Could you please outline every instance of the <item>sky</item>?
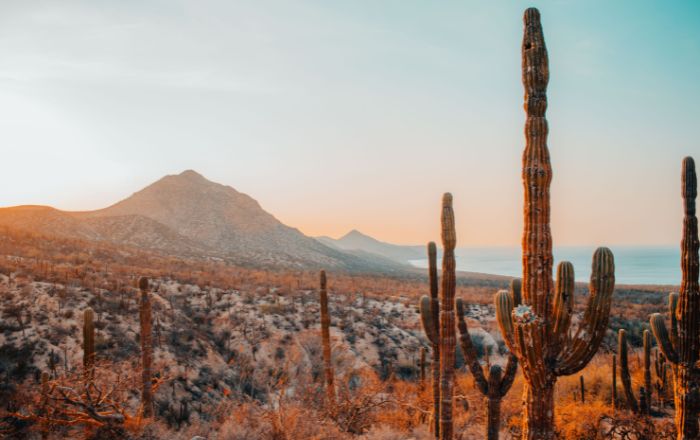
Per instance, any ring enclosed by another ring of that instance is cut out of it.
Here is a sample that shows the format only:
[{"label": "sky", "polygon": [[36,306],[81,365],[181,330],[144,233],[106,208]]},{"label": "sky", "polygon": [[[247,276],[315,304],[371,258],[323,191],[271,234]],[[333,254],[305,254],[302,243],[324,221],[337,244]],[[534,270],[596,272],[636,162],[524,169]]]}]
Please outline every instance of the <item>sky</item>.
[{"label": "sky", "polygon": [[0,182],[0,206],[44,204],[67,210],[97,209],[115,203],[163,176],[190,169],[250,195],[277,218],[307,234],[339,236],[354,228],[388,242],[417,244],[439,239],[440,199],[445,190],[454,194],[459,246],[517,246],[522,236],[521,154],[524,146],[520,47],[523,9],[534,5],[540,9],[550,58],[549,111],[549,144],[554,172],[552,187],[552,226],[555,245],[677,245],[681,229],[680,169],[682,157],[700,153],[700,2],[598,1],[485,2],[388,0],[328,1],[247,1],[115,0],[65,1],[1,0],[0,5]]}]

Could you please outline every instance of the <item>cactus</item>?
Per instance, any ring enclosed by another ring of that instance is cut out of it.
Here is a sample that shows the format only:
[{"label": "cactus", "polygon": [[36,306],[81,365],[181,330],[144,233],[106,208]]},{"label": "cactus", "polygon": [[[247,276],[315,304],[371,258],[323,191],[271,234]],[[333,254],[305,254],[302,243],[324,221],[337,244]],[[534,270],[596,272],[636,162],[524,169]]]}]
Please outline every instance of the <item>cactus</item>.
[{"label": "cactus", "polygon": [[698,416],[700,409],[700,369],[697,364],[700,357],[700,318],[699,255],[698,224],[696,214],[697,180],[694,162],[691,157],[686,157],[683,162],[682,171],[682,194],[684,205],[683,235],[681,242],[681,259],[682,279],[679,294],[669,296],[669,305],[671,320],[671,335],[669,336],[662,314],[654,313],[650,319],[651,327],[658,344],[665,358],[672,366],[674,377],[675,422],[679,439],[697,439],[700,435]]},{"label": "cactus", "polygon": [[616,360],[616,355],[612,354],[612,375],[611,398],[611,405],[613,410],[615,410],[617,406],[617,383]]},{"label": "cactus", "polygon": [[665,403],[667,392],[667,385],[668,381],[667,366],[663,353],[657,350],[659,349],[655,350],[654,363],[654,369],[656,377],[656,387],[659,404],[662,409],[665,405]]},{"label": "cactus", "polygon": [[453,438],[453,422],[452,418],[454,389],[454,372],[456,341],[455,328],[455,310],[454,312],[456,282],[454,249],[456,245],[456,235],[451,193],[444,193],[442,201],[441,228],[441,235],[443,246],[443,258],[441,296],[438,301],[438,284],[436,264],[436,248],[433,242],[428,244],[429,264],[430,297],[423,296],[420,303],[421,317],[424,331],[433,347],[433,425],[432,430],[435,438],[446,440]]},{"label": "cactus", "polygon": [[582,374],[580,377],[580,387],[581,403],[585,403],[585,384],[584,377]]},{"label": "cactus", "polygon": [[84,311],[83,334],[83,362],[85,381],[91,381],[94,377],[95,349],[95,339],[94,316],[93,309],[89,308]]},{"label": "cactus", "polygon": [[141,293],[141,297],[139,313],[140,317],[140,335],[142,366],[142,416],[148,418],[153,416],[154,410],[152,390],[152,360],[153,356],[152,349],[152,309],[149,296],[149,279],[142,276],[139,280],[139,288]]},{"label": "cactus", "polygon": [[499,436],[500,422],[500,412],[501,400],[509,391],[515,378],[517,370],[517,359],[513,354],[509,355],[504,375],[499,365],[490,365],[488,377],[485,376],[472,343],[464,317],[464,307],[461,298],[457,300],[457,316],[461,347],[466,362],[473,376],[477,388],[485,397],[487,414],[486,435],[487,440],[497,440]]},{"label": "cactus", "polygon": [[618,332],[618,355],[620,359],[620,376],[628,405],[633,412],[649,415],[651,408],[651,383],[650,360],[650,344],[651,346],[650,334],[648,330],[644,330],[643,337],[643,355],[644,377],[644,386],[640,386],[640,391],[639,402],[635,397],[632,389],[628,361],[628,348],[626,334],[626,330],[620,329]]},{"label": "cactus", "polygon": [[328,403],[333,409],[335,403],[334,373],[332,364],[330,338],[330,316],[328,306],[327,284],[326,273],[322,270],[320,273],[320,302],[321,324],[322,342],[323,352],[324,368],[326,383],[326,392]]},{"label": "cactus", "polygon": [[440,406],[440,355],[439,332],[439,307],[437,265],[436,261],[437,257],[437,251],[435,242],[430,242],[427,247],[428,257],[430,297],[424,295],[421,299],[420,304],[420,314],[424,332],[431,345],[432,353],[432,381],[433,403],[431,430],[435,438],[439,438],[440,426],[439,412]]},{"label": "cactus", "polygon": [[453,439],[453,422],[452,418],[454,389],[454,371],[456,343],[455,326],[455,310],[456,266],[454,251],[456,244],[456,236],[454,214],[452,206],[452,196],[449,192],[443,195],[441,220],[442,230],[441,236],[443,246],[440,321],[440,332],[439,336],[440,350],[440,440],[449,440]]},{"label": "cactus", "polygon": [[573,266],[565,261],[558,266],[556,289],[552,277],[552,244],[550,226],[550,187],[552,172],[546,141],[548,130],[545,114],[547,106],[546,89],[549,77],[548,60],[538,9],[528,8],[524,15],[524,26],[522,76],[525,92],[525,108],[527,115],[525,127],[526,145],[523,155],[523,181],[525,193],[523,247],[523,275],[522,304],[513,309],[511,300],[503,301],[508,295],[498,294],[497,306],[505,308],[497,313],[503,337],[511,351],[518,357],[526,382],[524,397],[523,439],[549,440],[554,438],[554,387],[558,376],[572,375],[583,369],[596,352],[605,334],[614,286],[614,264],[612,252],[605,248],[598,248],[593,257],[592,271],[587,309],[575,332],[570,333],[574,288]]}]

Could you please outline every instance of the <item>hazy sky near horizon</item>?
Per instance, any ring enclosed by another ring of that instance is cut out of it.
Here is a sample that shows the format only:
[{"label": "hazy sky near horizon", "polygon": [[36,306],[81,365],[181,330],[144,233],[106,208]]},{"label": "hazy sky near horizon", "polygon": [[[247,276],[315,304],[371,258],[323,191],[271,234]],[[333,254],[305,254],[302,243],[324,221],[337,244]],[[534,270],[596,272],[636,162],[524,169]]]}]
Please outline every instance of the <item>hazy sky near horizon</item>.
[{"label": "hazy sky near horizon", "polygon": [[[340,235],[354,228],[386,241],[415,244],[439,238],[440,199],[444,190],[454,193],[459,246],[517,245],[522,235],[522,186],[519,165],[524,144],[520,55],[523,11],[532,2],[320,1],[5,1],[0,2],[0,148],[3,160],[0,205],[45,204],[68,210],[96,209],[114,203],[163,176],[190,169],[249,194],[283,222],[310,235]],[[684,155],[700,156],[700,3],[635,1],[540,1],[535,4],[541,11],[550,60],[549,143],[554,170],[552,189],[554,245],[677,244],[681,232],[680,167]]]}]

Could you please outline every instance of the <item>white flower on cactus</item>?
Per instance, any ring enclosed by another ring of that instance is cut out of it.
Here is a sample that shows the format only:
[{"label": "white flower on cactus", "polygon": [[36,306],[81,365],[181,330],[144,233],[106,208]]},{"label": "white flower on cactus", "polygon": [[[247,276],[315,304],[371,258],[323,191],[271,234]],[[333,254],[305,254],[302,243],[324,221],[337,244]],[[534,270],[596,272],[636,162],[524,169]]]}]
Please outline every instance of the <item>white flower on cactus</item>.
[{"label": "white flower on cactus", "polygon": [[529,323],[536,321],[537,316],[532,308],[528,305],[524,304],[520,304],[513,310],[512,314],[513,318],[516,323],[524,324]]}]

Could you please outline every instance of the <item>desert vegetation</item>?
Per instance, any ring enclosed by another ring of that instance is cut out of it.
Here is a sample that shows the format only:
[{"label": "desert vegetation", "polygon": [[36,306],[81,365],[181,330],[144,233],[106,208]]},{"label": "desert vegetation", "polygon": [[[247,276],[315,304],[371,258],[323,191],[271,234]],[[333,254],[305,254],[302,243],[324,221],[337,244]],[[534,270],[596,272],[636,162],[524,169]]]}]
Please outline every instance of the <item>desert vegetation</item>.
[{"label": "desert vegetation", "polygon": [[538,10],[529,8],[524,15],[522,80],[525,88],[526,136],[522,173],[525,192],[522,279],[467,276],[456,271],[454,251],[457,242],[452,193],[443,194],[441,213],[442,270],[438,272],[436,243],[427,244],[428,270],[386,275],[324,270],[251,267],[201,255],[175,256],[120,244],[42,235],[8,227],[0,229],[0,433],[4,438],[169,439],[355,439],[376,440],[409,439],[698,439],[699,320],[697,184],[693,159],[683,161],[682,184],[685,214],[682,247],[682,286],[669,297],[670,333],[660,313],[665,293],[654,287],[615,286],[614,256],[607,247],[595,250],[589,286],[576,285],[572,264],[560,262],[554,279],[549,194],[552,172],[547,144],[547,107],[548,57]]}]

